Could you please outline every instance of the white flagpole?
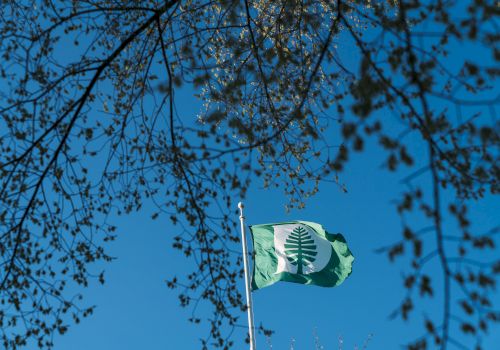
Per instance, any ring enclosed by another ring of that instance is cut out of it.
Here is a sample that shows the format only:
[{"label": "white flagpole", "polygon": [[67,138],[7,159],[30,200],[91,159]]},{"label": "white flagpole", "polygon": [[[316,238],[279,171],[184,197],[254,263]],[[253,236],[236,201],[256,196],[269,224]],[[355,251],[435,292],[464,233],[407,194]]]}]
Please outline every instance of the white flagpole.
[{"label": "white flagpole", "polygon": [[238,202],[238,207],[240,210],[240,219],[242,240],[243,254],[244,270],[245,280],[246,296],[248,319],[249,332],[250,344],[250,350],[256,350],[253,314],[253,309],[251,292],[250,287],[250,280],[248,264],[248,257],[246,235],[244,223],[243,209],[244,207],[242,202]]}]

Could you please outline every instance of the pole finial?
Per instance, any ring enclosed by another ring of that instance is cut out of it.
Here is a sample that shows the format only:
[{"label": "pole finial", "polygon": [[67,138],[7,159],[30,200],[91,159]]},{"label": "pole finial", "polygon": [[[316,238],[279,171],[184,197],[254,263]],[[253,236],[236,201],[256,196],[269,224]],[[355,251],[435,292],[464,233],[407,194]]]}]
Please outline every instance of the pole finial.
[{"label": "pole finial", "polygon": [[238,208],[241,209],[245,208],[244,207],[243,202],[240,201],[238,204]]}]

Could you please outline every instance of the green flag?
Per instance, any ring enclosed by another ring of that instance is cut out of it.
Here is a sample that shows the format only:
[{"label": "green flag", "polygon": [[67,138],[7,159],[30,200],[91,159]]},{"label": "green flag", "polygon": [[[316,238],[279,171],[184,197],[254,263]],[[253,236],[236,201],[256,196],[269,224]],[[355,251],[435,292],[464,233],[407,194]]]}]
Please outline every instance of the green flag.
[{"label": "green flag", "polygon": [[316,223],[303,221],[292,221],[283,223],[255,225],[250,226],[255,254],[252,284],[252,290],[256,290],[272,284],[278,281],[285,281],[304,284],[312,284],[327,287],[331,287],[339,285],[350,275],[354,258],[349,249],[343,236],[339,234],[330,234],[325,231],[322,226]]}]

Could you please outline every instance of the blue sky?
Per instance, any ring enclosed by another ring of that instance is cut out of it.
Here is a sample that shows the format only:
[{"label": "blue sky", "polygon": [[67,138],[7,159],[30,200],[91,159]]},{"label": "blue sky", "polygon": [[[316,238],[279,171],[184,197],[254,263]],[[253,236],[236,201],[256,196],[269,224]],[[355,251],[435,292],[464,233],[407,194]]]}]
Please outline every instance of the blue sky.
[{"label": "blue sky", "polygon": [[[257,180],[245,202],[247,223],[252,224],[299,219],[320,222],[331,232],[343,232],[356,259],[352,275],[338,288],[325,288],[284,283],[278,283],[254,293],[254,308],[256,325],[261,323],[276,331],[271,340],[273,349],[289,349],[290,343],[295,338],[295,349],[314,349],[314,331],[325,349],[336,349],[339,335],[344,339],[344,349],[351,349],[373,334],[369,349],[397,349],[402,344],[420,334],[421,325],[388,319],[388,315],[398,304],[404,294],[401,284],[401,274],[407,269],[401,262],[390,264],[385,256],[373,252],[376,248],[392,243],[400,236],[401,223],[391,202],[403,188],[399,183],[403,174],[392,174],[381,169],[382,159],[375,148],[355,157],[342,177],[348,188],[348,194],[331,184],[324,184],[318,194],[308,202],[306,209],[287,214],[284,209],[286,199],[280,191],[261,189]],[[75,350],[190,349],[199,349],[199,338],[206,337],[207,329],[203,326],[194,326],[187,321],[191,310],[179,308],[175,291],[166,288],[164,280],[192,269],[194,264],[171,249],[171,238],[176,231],[164,217],[154,221],[149,218],[154,208],[145,208],[143,212],[119,219],[119,238],[110,246],[110,253],[118,258],[114,262],[105,266],[107,281],[104,287],[92,286],[84,292],[88,303],[98,305],[94,315],[75,326],[65,335],[56,339],[56,350],[71,349]],[[475,209],[474,217],[486,227],[494,223],[500,206],[493,198]],[[492,332],[483,348],[491,350],[500,342],[500,332]],[[234,333],[238,348],[246,348],[241,342],[245,331],[243,326]],[[269,349],[268,341],[260,334],[257,339],[258,349]],[[439,304],[429,302],[427,313],[431,313]],[[241,325],[246,326],[246,318],[242,313]],[[243,279],[240,288],[244,291]]]},{"label": "blue sky", "polygon": [[[308,201],[305,209],[288,213],[284,209],[286,199],[281,190],[263,189],[260,180],[256,178],[245,201],[245,214],[248,224],[255,224],[295,220],[305,220],[319,222],[329,231],[343,233],[355,258],[352,275],[338,288],[325,288],[284,283],[279,283],[253,293],[256,326],[262,323],[276,332],[270,340],[273,350],[289,349],[293,338],[296,350],[314,349],[315,333],[325,349],[337,349],[339,336],[343,338],[345,349],[352,349],[356,344],[361,345],[369,335],[374,334],[367,349],[399,349],[401,345],[421,335],[422,327],[421,319],[424,315],[440,317],[441,302],[439,289],[433,299],[424,302],[425,311],[418,309],[410,322],[389,319],[389,315],[398,305],[404,295],[401,277],[407,270],[407,263],[404,258],[391,265],[385,255],[374,253],[377,248],[390,244],[399,239],[402,225],[393,202],[405,188],[401,180],[413,170],[403,169],[395,173],[390,173],[383,169],[383,153],[373,144],[368,143],[365,152],[355,155],[341,176],[341,181],[346,184],[348,192],[344,193],[334,184],[325,183],[321,185],[319,193]],[[192,271],[196,265],[171,248],[172,238],[178,229],[170,224],[167,217],[151,220],[154,207],[145,206],[142,212],[117,219],[118,239],[109,246],[109,253],[117,258],[114,262],[105,266],[107,281],[104,286],[93,285],[82,292],[87,303],[97,305],[94,315],[71,327],[68,333],[55,339],[55,350],[73,350],[200,349],[200,340],[209,332],[204,324],[197,326],[187,322],[192,310],[179,308],[176,291],[166,288],[165,280]],[[486,198],[483,202],[471,208],[471,217],[478,232],[485,231],[498,224],[499,198]],[[192,91],[184,90],[177,94],[177,108],[187,116],[195,116],[196,109],[192,103]],[[418,147],[418,136],[411,134],[408,137],[416,163],[425,164],[427,157],[426,150]],[[242,342],[245,335],[246,315],[241,313],[241,328],[234,330],[235,349],[247,348]],[[483,345],[485,350],[495,350],[500,342],[499,327],[491,330]],[[269,340],[258,334],[257,349],[270,349]],[[388,116],[385,123],[397,133],[400,129],[400,125]],[[439,266],[431,263],[427,268],[439,280]],[[349,43],[342,48],[349,62]],[[454,226],[445,220],[444,224],[447,230],[452,230]],[[431,232],[425,244],[431,244],[434,236]],[[199,311],[202,317],[207,315],[202,304]],[[244,280],[239,286],[244,293]],[[485,260],[496,256],[491,252]]]}]

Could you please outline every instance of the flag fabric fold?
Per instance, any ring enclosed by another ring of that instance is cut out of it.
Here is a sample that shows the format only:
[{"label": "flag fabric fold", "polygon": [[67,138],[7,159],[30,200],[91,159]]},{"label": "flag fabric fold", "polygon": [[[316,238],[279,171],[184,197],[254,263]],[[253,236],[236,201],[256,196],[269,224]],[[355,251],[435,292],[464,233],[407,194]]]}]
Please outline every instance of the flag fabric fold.
[{"label": "flag fabric fold", "polygon": [[327,287],[333,287],[339,285],[350,275],[354,258],[342,234],[328,234],[319,223],[303,221],[293,221],[281,223],[254,225],[250,225],[254,251],[254,260],[252,284],[252,290],[257,290],[279,281],[285,281],[304,284],[309,284]]}]

